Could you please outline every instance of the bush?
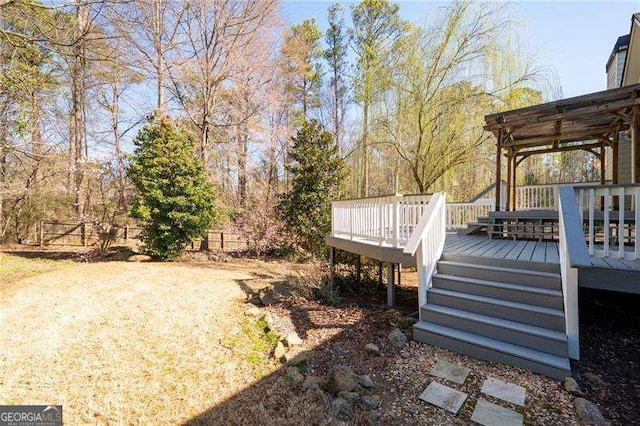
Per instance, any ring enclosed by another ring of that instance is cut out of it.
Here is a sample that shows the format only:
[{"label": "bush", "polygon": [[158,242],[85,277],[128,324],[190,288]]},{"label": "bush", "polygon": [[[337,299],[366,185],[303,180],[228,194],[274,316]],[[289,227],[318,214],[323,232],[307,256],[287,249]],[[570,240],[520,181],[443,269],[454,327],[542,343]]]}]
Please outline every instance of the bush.
[{"label": "bush", "polygon": [[145,252],[154,257],[165,260],[177,258],[186,244],[201,236],[206,232],[214,218],[214,195],[212,186],[207,180],[204,164],[195,151],[195,142],[189,134],[175,127],[169,119],[163,118],[143,128],[134,140],[136,150],[132,156],[128,174],[138,193],[130,214],[143,222],[143,230],[141,235]]},{"label": "bush", "polygon": [[293,140],[294,144],[289,153],[291,161],[286,167],[291,177],[291,190],[282,197],[279,207],[287,230],[297,238],[302,247],[317,257],[324,258],[328,252],[323,240],[331,228],[331,201],[339,198],[342,189],[347,175],[347,169],[331,134],[325,131],[315,119],[304,123]]}]

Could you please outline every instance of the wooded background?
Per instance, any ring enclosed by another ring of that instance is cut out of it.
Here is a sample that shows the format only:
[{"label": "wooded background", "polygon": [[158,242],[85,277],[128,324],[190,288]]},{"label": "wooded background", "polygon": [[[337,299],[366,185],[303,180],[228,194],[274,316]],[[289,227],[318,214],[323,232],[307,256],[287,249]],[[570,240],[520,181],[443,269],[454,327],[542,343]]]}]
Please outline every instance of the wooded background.
[{"label": "wooded background", "polygon": [[[132,224],[128,216],[132,191],[126,175],[127,157],[134,134],[153,117],[168,116],[193,133],[217,193],[218,227],[229,227],[265,246],[282,242],[281,224],[276,211],[277,201],[289,184],[286,168],[292,135],[305,119],[317,119],[335,138],[351,173],[343,198],[383,194],[446,191],[449,200],[467,200],[493,181],[494,139],[482,129],[483,115],[556,98],[562,94],[552,69],[534,61],[518,21],[507,5],[454,2],[421,19],[422,25],[402,20],[398,5],[384,0],[365,0],[349,5],[331,5],[326,24],[311,19],[287,26],[277,0],[79,0],[41,3],[29,0],[0,0],[0,241],[36,241],[40,222],[55,220]],[[523,163],[520,184],[597,180],[596,161],[584,153],[561,153],[532,157]]]}]

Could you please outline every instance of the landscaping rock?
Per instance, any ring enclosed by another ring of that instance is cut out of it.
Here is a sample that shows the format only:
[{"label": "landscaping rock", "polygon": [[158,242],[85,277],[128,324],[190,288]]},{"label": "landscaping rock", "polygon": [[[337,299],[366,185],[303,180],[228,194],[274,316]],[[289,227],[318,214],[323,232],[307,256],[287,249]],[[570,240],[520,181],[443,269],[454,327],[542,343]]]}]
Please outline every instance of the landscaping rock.
[{"label": "landscaping rock", "polygon": [[294,383],[300,383],[304,381],[304,377],[297,368],[293,367],[288,367],[286,370],[286,376],[290,378]]},{"label": "landscaping rock", "polygon": [[261,303],[265,306],[267,306],[272,305],[277,303],[277,300],[276,300],[272,289],[264,289],[259,292],[259,296]]},{"label": "landscaping rock", "polygon": [[342,391],[350,392],[355,391],[359,388],[358,379],[359,377],[348,367],[339,365],[332,368],[328,373],[327,390],[336,395]]},{"label": "landscaping rock", "polygon": [[380,398],[378,395],[368,396],[368,395],[362,397],[362,401],[365,406],[371,409],[377,409],[380,405]]},{"label": "landscaping rock", "polygon": [[278,360],[282,359],[284,356],[286,352],[286,348],[285,347],[280,340],[278,342],[274,351],[274,358]]},{"label": "landscaping rock", "polygon": [[332,402],[332,407],[336,415],[339,420],[348,421],[355,419],[355,414],[352,408],[346,400],[342,398],[335,398]]},{"label": "landscaping rock", "polygon": [[277,315],[277,314],[270,313],[264,316],[270,331],[280,339],[285,339],[291,334],[295,334],[295,327],[292,321],[289,317]]},{"label": "landscaping rock", "polygon": [[579,397],[574,400],[574,405],[576,413],[581,420],[586,424],[595,426],[608,425],[610,424],[604,417],[597,406],[593,403],[583,398]]},{"label": "landscaping rock", "polygon": [[302,344],[303,340],[299,337],[297,333],[294,332],[287,335],[286,339],[285,339],[287,346],[298,346]]},{"label": "landscaping rock", "polygon": [[314,389],[318,389],[320,386],[320,379],[316,377],[312,376],[307,376],[304,380],[301,386],[304,391],[312,390]]},{"label": "landscaping rock", "polygon": [[315,388],[315,390],[313,391],[318,399],[328,405],[332,405],[332,400],[331,396],[319,388]]},{"label": "landscaping rock", "polygon": [[348,392],[342,391],[338,393],[338,397],[352,403],[358,401],[360,398],[360,394],[356,392]]},{"label": "landscaping rock", "polygon": [[378,346],[372,343],[368,343],[370,344],[365,345],[365,349],[368,353],[376,356],[380,356],[380,350]]},{"label": "landscaping rock", "polygon": [[263,312],[259,308],[254,306],[250,308],[245,311],[245,315],[248,316],[256,317],[257,318],[263,316]]},{"label": "landscaping rock", "polygon": [[361,385],[365,388],[372,388],[374,387],[374,383],[370,376],[366,375],[361,375],[360,377],[359,375],[358,383]]},{"label": "landscaping rock", "polygon": [[390,344],[394,346],[395,347],[401,348],[407,345],[408,340],[406,336],[403,332],[396,328],[388,336]]},{"label": "landscaping rock", "polygon": [[571,394],[575,396],[582,397],[584,396],[577,382],[571,377],[567,377],[564,382],[564,386],[567,391]]},{"label": "landscaping rock", "polygon": [[295,350],[296,349],[290,349],[284,356],[283,360],[287,365],[305,363],[309,361],[313,355],[313,351],[303,350],[299,349]]},{"label": "landscaping rock", "polygon": [[127,260],[129,262],[149,262],[153,259],[151,257],[147,255],[137,254],[135,255],[129,256]]},{"label": "landscaping rock", "polygon": [[373,411],[369,411],[366,416],[367,422],[367,423],[372,424],[373,424],[377,423],[380,418],[380,414],[378,411],[372,410]]}]

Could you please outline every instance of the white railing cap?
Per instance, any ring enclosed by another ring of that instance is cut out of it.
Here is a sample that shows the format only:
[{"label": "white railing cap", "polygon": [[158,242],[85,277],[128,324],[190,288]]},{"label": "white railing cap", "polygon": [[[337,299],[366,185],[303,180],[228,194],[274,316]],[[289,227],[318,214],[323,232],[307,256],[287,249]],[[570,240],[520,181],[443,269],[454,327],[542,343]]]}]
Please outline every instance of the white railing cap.
[{"label": "white railing cap", "polygon": [[411,236],[404,249],[403,252],[412,256],[416,253],[418,247],[423,237],[424,232],[431,224],[435,219],[435,214],[442,203],[445,203],[445,197],[444,193],[434,193],[432,196]]}]

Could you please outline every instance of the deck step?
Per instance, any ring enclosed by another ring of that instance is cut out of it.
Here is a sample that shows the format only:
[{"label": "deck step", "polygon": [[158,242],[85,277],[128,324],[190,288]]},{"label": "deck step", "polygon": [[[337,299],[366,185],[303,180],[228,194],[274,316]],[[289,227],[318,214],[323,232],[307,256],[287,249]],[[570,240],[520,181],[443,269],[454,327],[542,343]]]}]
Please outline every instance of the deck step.
[{"label": "deck step", "polygon": [[483,296],[454,291],[432,287],[427,290],[427,304],[431,303],[456,309],[464,310],[470,312],[510,320],[517,318],[522,323],[564,332],[565,328],[564,312],[561,310],[504,300]]},{"label": "deck step", "polygon": [[567,357],[567,337],[565,333],[518,322],[470,312],[428,303],[421,308],[421,314],[420,318],[424,321],[457,329],[532,349],[550,353],[554,355]]},{"label": "deck step", "polygon": [[444,261],[438,261],[438,272],[443,274],[490,280],[501,282],[539,287],[555,290],[561,290],[561,276],[557,273],[543,272],[539,271],[492,266],[466,262]]},{"label": "deck step", "polygon": [[538,287],[507,283],[495,281],[450,275],[439,273],[433,276],[432,287],[442,289],[489,297],[504,300],[555,309],[563,309],[563,301],[562,292],[558,290],[554,290]]},{"label": "deck step", "polygon": [[444,253],[441,258],[441,261],[448,261],[460,263],[464,263],[477,265],[492,266],[514,269],[521,269],[558,274],[560,273],[559,263],[526,261],[510,259],[502,259],[490,257],[474,256],[448,253]]},{"label": "deck step", "polygon": [[414,325],[414,339],[423,342],[482,359],[505,363],[530,370],[560,380],[571,375],[569,360],[565,357],[558,356],[483,336],[449,327],[424,321],[420,321]]}]

